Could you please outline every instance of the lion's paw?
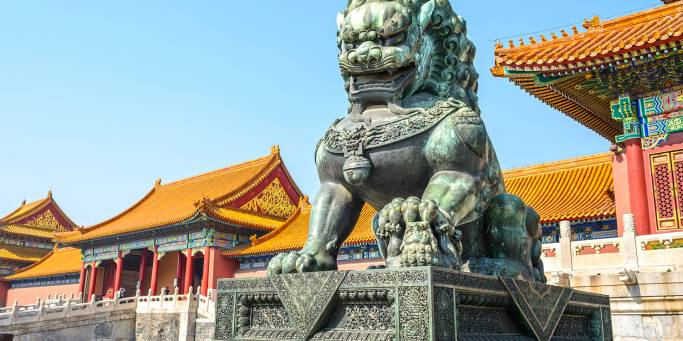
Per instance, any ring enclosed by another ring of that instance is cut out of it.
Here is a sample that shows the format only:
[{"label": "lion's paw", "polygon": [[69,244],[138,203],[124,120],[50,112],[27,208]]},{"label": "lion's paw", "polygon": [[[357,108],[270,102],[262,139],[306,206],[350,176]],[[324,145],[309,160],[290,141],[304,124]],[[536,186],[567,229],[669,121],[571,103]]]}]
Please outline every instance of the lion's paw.
[{"label": "lion's paw", "polygon": [[267,275],[270,276],[281,274],[334,270],[336,269],[336,259],[332,256],[319,253],[315,254],[307,252],[302,250],[298,252],[281,253],[272,258],[268,264]]}]

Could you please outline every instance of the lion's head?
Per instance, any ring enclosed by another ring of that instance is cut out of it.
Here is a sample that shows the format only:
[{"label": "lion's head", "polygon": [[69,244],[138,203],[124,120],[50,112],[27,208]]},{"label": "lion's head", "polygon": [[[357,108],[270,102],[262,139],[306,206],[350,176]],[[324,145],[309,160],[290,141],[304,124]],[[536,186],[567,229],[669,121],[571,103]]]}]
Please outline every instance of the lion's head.
[{"label": "lion's head", "polygon": [[476,92],[478,75],[473,66],[475,47],[467,38],[465,20],[453,12],[448,0],[349,0],[346,10],[338,15],[337,22],[338,28],[339,62],[353,112],[373,104],[391,104],[406,108],[429,107],[441,99],[454,98],[462,101],[478,112]]}]

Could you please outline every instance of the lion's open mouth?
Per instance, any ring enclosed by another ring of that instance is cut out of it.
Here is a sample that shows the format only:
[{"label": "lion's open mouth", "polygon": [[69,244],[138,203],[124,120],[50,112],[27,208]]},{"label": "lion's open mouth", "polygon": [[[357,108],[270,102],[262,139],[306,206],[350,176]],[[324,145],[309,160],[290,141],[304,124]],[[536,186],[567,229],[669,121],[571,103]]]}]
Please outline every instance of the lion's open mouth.
[{"label": "lion's open mouth", "polygon": [[375,101],[384,102],[389,102],[395,93],[403,91],[414,79],[416,68],[414,64],[410,64],[398,69],[389,69],[379,72],[351,75],[349,92],[351,99],[363,102]]}]

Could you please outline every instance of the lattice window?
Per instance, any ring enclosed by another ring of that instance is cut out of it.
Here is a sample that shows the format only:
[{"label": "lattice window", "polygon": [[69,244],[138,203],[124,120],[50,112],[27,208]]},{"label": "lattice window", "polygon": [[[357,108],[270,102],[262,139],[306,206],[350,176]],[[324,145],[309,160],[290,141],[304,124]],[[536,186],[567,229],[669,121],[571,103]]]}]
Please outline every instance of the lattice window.
[{"label": "lattice window", "polygon": [[676,207],[679,220],[678,225],[679,227],[683,227],[683,151],[672,152],[673,174],[673,178],[675,183],[675,187]]},{"label": "lattice window", "polygon": [[683,152],[669,152],[667,153],[656,154],[651,156],[652,178],[656,211],[657,223],[659,229],[674,229],[683,226],[679,221],[681,211],[678,202],[681,202],[679,193],[683,193]]}]

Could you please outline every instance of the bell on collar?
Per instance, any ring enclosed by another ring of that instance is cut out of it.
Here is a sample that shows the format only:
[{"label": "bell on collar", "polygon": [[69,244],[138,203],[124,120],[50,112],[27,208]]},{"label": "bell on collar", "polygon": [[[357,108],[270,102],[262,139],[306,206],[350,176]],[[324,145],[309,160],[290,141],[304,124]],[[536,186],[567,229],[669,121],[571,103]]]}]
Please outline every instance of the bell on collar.
[{"label": "bell on collar", "polygon": [[350,184],[357,185],[365,183],[369,177],[373,166],[372,165],[369,159],[362,156],[353,155],[347,158],[343,166],[343,172],[345,180]]}]

